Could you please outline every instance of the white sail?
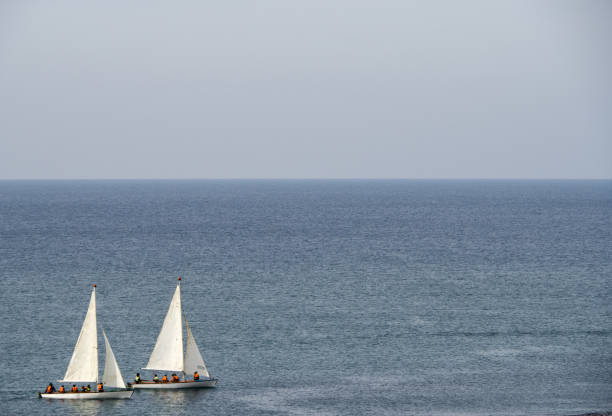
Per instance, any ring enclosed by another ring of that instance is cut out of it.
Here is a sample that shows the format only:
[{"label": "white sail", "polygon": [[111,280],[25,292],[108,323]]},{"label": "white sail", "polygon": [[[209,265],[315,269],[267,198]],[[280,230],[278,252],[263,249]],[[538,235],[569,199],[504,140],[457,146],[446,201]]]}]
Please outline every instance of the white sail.
[{"label": "white sail", "polygon": [[82,327],[71,359],[64,377],[60,382],[97,382],[98,378],[98,356],[97,331],[95,285],[91,297],[87,313]]},{"label": "white sail", "polygon": [[185,318],[185,324],[187,332],[187,338],[185,355],[184,362],[184,371],[186,374],[193,375],[194,372],[197,371],[201,377],[209,378],[209,374],[204,361],[198,348],[192,333],[186,317]]},{"label": "white sail", "polygon": [[162,327],[157,339],[156,344],[145,369],[183,372],[183,351],[182,318],[180,292],[180,284],[178,284]]},{"label": "white sail", "polygon": [[114,387],[124,389],[126,388],[126,386],[119,369],[118,365],[111,347],[107,337],[103,329],[103,334],[105,342],[105,351],[106,351],[104,372],[102,379],[103,384],[107,387]]}]

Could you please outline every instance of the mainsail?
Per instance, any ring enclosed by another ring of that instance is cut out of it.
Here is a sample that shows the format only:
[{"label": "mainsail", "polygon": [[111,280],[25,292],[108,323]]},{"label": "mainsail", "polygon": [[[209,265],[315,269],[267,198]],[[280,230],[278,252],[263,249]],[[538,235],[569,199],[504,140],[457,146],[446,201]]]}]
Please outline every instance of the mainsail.
[{"label": "mainsail", "polygon": [[210,377],[204,361],[198,348],[192,333],[186,317],[184,317],[187,334],[187,338],[185,355],[184,362],[184,372],[188,374],[192,374],[196,371],[198,371],[200,375],[207,378]]},{"label": "mainsail", "polygon": [[182,318],[180,292],[180,284],[178,284],[162,327],[157,339],[156,344],[148,362],[144,369],[153,370],[161,370],[183,372],[183,351]]},{"label": "mainsail", "polygon": [[71,359],[64,377],[60,382],[98,382],[98,357],[97,334],[95,285],[91,297],[87,313],[82,327]]},{"label": "mainsail", "polygon": [[102,380],[105,386],[110,387],[114,387],[118,388],[125,389],[126,387],[116,360],[107,337],[103,329],[103,334],[105,342],[105,352],[106,350],[105,365]]}]

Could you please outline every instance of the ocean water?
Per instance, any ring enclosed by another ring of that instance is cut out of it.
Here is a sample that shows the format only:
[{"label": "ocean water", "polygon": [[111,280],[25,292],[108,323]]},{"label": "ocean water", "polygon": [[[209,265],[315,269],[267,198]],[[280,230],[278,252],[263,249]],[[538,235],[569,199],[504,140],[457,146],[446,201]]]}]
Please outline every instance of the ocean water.
[{"label": "ocean water", "polygon": [[[612,411],[612,181],[272,181],[226,181],[0,181],[0,355],[1,359],[0,410],[1,414],[346,415],[565,415]],[[217,389],[187,392],[135,392],[132,400],[97,402],[47,401],[36,397],[48,382],[63,378],[87,307],[92,283],[97,283],[98,322],[106,330],[126,380],[146,364],[166,312],[179,274],[182,278],[183,307],[210,371],[220,379]]]}]

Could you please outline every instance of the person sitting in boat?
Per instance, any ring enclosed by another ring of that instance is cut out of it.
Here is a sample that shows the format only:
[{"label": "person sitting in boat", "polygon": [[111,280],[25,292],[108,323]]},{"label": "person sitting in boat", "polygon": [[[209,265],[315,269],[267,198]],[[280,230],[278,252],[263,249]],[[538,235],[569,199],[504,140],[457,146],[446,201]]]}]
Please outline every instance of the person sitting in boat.
[{"label": "person sitting in boat", "polygon": [[173,375],[172,373],[172,382],[179,382],[179,380],[178,376],[174,373]]},{"label": "person sitting in boat", "polygon": [[155,383],[159,383],[159,376],[158,378],[157,374],[154,374],[153,380]]},{"label": "person sitting in boat", "polygon": [[65,389],[63,385],[61,385],[59,389],[59,393],[65,393]]},{"label": "person sitting in boat", "polygon": [[103,392],[104,391],[103,387],[103,383],[98,383],[97,387],[97,391],[99,392]]},{"label": "person sitting in boat", "polygon": [[81,388],[81,392],[87,392],[87,388],[86,386],[82,386]]},{"label": "person sitting in boat", "polygon": [[135,379],[134,378],[135,383],[141,383],[141,381],[142,381],[139,373],[137,373]]},{"label": "person sitting in boat", "polygon": [[91,386],[88,384],[86,388],[87,393],[88,392],[91,392]]},{"label": "person sitting in boat", "polygon": [[71,390],[71,392],[76,393],[78,392],[78,388],[74,383]]},{"label": "person sitting in boat", "polygon": [[166,376],[165,374],[162,378],[162,382],[168,382],[167,374]]},{"label": "person sitting in boat", "polygon": [[199,374],[196,370],[194,373],[194,376],[193,377],[194,381],[198,381],[199,379]]},{"label": "person sitting in boat", "polygon": [[45,392],[48,393],[52,393],[56,391],[56,390],[52,383],[48,383],[50,384],[48,385]]}]

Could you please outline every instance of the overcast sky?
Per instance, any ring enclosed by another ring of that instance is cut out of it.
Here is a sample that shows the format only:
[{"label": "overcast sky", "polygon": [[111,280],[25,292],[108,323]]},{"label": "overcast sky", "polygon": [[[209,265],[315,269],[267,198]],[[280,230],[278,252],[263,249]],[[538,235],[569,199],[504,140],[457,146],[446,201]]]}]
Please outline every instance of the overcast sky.
[{"label": "overcast sky", "polygon": [[0,178],[606,178],[612,178],[612,1],[519,1],[361,1],[357,0],[253,1],[4,1],[0,1]]}]

